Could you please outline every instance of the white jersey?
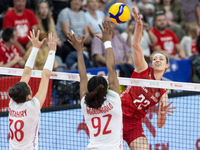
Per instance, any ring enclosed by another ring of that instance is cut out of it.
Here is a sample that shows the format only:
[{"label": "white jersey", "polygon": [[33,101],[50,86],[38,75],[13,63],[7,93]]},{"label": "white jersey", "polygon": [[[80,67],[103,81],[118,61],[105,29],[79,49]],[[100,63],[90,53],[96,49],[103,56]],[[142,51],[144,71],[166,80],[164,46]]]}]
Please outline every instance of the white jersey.
[{"label": "white jersey", "polygon": [[119,94],[111,90],[108,90],[108,92],[106,96],[106,99],[103,104],[101,108],[97,109],[90,108],[86,106],[85,101],[85,96],[82,98],[81,103],[82,110],[85,118],[85,121],[89,130],[90,136],[90,142],[88,146],[87,147],[88,150],[121,150],[123,149],[122,140],[123,142],[122,135],[122,113],[121,102]]},{"label": "white jersey", "polygon": [[40,107],[40,103],[36,97],[33,97],[33,99],[29,101],[22,103],[17,104],[16,102],[11,99],[9,105],[9,124],[10,136],[10,140],[9,149],[12,150],[38,150],[38,133],[39,123]]}]

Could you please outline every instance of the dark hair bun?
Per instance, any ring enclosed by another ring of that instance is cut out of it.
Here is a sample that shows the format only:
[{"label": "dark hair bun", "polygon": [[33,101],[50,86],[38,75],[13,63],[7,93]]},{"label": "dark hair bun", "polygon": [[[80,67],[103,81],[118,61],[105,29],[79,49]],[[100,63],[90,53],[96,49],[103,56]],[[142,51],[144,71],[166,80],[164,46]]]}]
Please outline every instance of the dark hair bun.
[{"label": "dark hair bun", "polygon": [[9,95],[11,98],[18,97],[20,94],[20,89],[17,87],[12,87],[9,91]]},{"label": "dark hair bun", "polygon": [[24,82],[19,82],[15,84],[9,91],[9,96],[17,103],[21,103],[26,102],[26,98],[30,93],[30,89],[26,83]]}]

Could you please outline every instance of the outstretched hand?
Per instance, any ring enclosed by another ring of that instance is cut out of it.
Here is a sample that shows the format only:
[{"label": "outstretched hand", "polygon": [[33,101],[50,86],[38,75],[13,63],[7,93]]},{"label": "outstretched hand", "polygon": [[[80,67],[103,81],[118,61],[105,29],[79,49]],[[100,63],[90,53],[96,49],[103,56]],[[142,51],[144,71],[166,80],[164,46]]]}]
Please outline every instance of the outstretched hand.
[{"label": "outstretched hand", "polygon": [[50,32],[48,36],[48,40],[47,44],[50,50],[56,51],[56,47],[59,41],[59,39],[56,39],[55,34],[52,35],[52,31],[51,34]]},{"label": "outstretched hand", "polygon": [[72,34],[68,32],[67,34],[68,40],[69,43],[78,51],[83,51],[84,47],[84,40],[85,36],[83,35],[81,39],[78,39],[73,32],[73,34]]},{"label": "outstretched hand", "polygon": [[142,25],[142,21],[139,14],[137,13],[135,8],[133,6],[132,11],[134,15],[134,19],[137,23],[138,25]]},{"label": "outstretched hand", "polygon": [[37,35],[36,37],[35,34],[34,28],[31,32],[30,30],[30,36],[28,36],[28,37],[31,42],[33,46],[33,47],[40,48],[46,39],[45,37],[42,41],[39,41],[39,38],[40,30],[38,30]]},{"label": "outstretched hand", "polygon": [[99,23],[99,28],[100,28],[102,32],[102,36],[100,36],[97,34],[94,35],[94,36],[99,38],[102,42],[109,41],[113,40],[112,39],[112,36],[113,32],[111,28],[111,26],[108,26],[110,25],[106,22],[102,22],[103,27],[103,29]]},{"label": "outstretched hand", "polygon": [[174,113],[174,111],[169,111],[172,109],[176,109],[176,107],[168,107],[174,102],[171,102],[167,105],[165,106],[164,107],[162,102],[160,110],[162,115],[168,114],[167,115],[171,116],[172,115],[169,113]]}]

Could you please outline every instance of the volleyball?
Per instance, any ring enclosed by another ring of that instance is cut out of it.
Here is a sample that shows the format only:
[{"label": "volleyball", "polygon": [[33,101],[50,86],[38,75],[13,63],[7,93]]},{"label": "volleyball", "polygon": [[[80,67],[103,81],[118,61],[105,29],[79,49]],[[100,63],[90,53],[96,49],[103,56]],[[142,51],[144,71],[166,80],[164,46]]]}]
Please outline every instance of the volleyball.
[{"label": "volleyball", "polygon": [[130,11],[129,9],[125,4],[121,3],[116,3],[112,5],[109,10],[109,16],[112,22],[116,23],[117,24],[121,24],[126,22],[130,17]]}]

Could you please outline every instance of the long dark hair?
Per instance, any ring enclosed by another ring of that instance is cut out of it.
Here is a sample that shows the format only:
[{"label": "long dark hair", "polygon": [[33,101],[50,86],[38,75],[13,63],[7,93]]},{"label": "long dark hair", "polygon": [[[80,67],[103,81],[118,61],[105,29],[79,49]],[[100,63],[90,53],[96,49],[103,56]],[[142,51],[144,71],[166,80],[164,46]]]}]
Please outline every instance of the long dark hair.
[{"label": "long dark hair", "polygon": [[26,102],[26,98],[30,93],[30,89],[26,83],[24,82],[19,82],[15,84],[9,91],[9,96],[17,103],[22,103]]},{"label": "long dark hair", "polygon": [[87,88],[89,93],[86,94],[85,99],[85,103],[89,108],[93,108],[96,109],[100,108],[106,99],[107,90],[107,86],[108,86],[107,82],[105,78],[101,76],[93,76],[88,82]]}]

